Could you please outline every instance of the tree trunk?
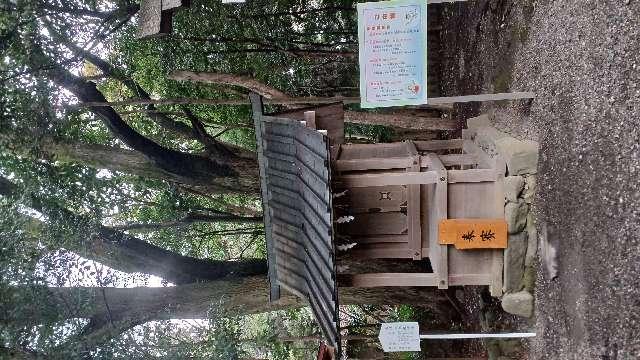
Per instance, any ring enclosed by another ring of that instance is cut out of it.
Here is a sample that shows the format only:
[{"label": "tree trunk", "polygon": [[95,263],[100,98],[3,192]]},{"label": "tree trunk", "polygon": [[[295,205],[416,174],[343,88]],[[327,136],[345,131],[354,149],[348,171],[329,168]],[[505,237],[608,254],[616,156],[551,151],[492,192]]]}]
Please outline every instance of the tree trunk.
[{"label": "tree trunk", "polygon": [[[67,249],[77,253],[82,256],[127,273],[141,273],[155,275],[176,284],[185,284],[203,281],[220,279],[226,277],[238,277],[256,275],[263,275],[267,273],[267,265],[265,259],[247,259],[236,261],[223,261],[195,258],[186,256],[164,249],[132,236],[110,228],[94,224],[88,219],[63,208],[48,205],[36,196],[31,196],[29,205],[34,209],[48,216],[50,221],[61,219],[67,224],[72,224],[66,229],[72,231],[76,245],[76,249]],[[0,177],[0,195],[10,197],[15,196],[18,192],[18,188],[5,178]],[[37,234],[45,234],[47,224],[29,217],[30,232]],[[34,239],[34,243],[38,243],[38,239]],[[51,250],[59,250],[54,246]]]},{"label": "tree trunk", "polygon": [[[184,176],[178,173],[165,170],[140,152],[101,145],[80,143],[65,143],[56,141],[51,138],[45,137],[40,139],[37,149],[40,155],[47,159],[64,162],[73,162],[100,169],[105,169],[150,178],[162,180],[172,183],[184,184],[206,194],[219,193],[243,192],[242,188],[229,188],[221,184],[221,180],[213,177],[194,177]],[[242,187],[253,189],[252,192],[256,192],[259,187],[259,179],[257,162],[252,159],[236,159],[237,167],[243,170],[245,175],[241,176],[246,186]],[[4,132],[0,137],[0,143],[7,149],[21,155],[29,155],[29,148],[15,136]]]},{"label": "tree trunk", "polygon": [[[175,319],[206,319],[212,306],[223,312],[236,315],[252,314],[300,307],[305,305],[302,299],[284,292],[276,303],[269,303],[269,283],[265,276],[246,277],[168,287],[153,288],[147,287],[125,288],[72,287],[43,288],[39,290],[37,301],[23,306],[19,312],[5,307],[15,305],[8,301],[0,305],[4,319],[0,320],[14,322],[27,321],[29,325],[41,321],[44,314],[54,311],[60,319],[76,318],[103,319],[114,321],[141,319],[145,321]],[[340,288],[340,304],[390,305],[404,304],[435,308],[444,306],[449,307],[447,300],[437,289],[431,288]],[[32,293],[33,289],[16,287],[7,289],[6,299],[20,298],[26,292]]]},{"label": "tree trunk", "polygon": [[[108,106],[94,106],[89,109],[100,118],[114,136],[133,149],[141,153],[155,165],[164,171],[179,177],[189,179],[193,181],[210,181],[224,189],[238,191],[244,191],[257,193],[259,189],[258,182],[246,173],[250,168],[248,159],[213,159],[193,154],[186,153],[166,148],[139,133],[125,122],[113,108]],[[74,75],[69,71],[49,59],[39,47],[33,41],[27,45],[29,52],[28,61],[33,68],[42,68],[45,64],[48,70],[43,72],[49,80],[71,92],[82,102],[106,102],[104,95],[97,89],[95,84]]]}]

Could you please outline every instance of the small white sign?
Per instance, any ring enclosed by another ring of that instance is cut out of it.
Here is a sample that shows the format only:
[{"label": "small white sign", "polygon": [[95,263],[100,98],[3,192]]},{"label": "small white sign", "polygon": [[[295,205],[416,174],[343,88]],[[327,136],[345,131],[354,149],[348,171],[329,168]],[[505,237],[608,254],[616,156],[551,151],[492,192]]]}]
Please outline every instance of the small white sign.
[{"label": "small white sign", "polygon": [[245,0],[222,0],[222,3],[245,3]]},{"label": "small white sign", "polygon": [[399,322],[395,323],[383,323],[379,335],[379,339],[384,352],[401,352],[412,351],[417,352],[421,351],[420,346],[419,326],[417,322]]}]

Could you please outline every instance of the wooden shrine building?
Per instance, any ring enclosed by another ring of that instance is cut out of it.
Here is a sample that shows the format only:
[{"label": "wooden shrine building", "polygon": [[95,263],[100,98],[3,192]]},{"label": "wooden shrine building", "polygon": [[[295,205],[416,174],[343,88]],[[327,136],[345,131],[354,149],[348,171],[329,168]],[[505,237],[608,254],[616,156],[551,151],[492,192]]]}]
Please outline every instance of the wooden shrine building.
[{"label": "wooden shrine building", "polygon": [[[261,96],[252,93],[251,98],[257,141],[272,301],[277,301],[281,291],[291,292],[308,302],[328,344],[340,352],[340,336],[338,287],[431,286],[443,289],[460,285],[488,285],[493,296],[501,296],[503,283],[503,250],[506,246],[506,224],[504,220],[504,161],[485,153],[470,139],[463,139],[372,144],[345,144],[342,103],[265,115]],[[428,259],[431,269],[418,273],[375,273],[337,274],[337,267],[343,254],[363,262],[382,258],[408,262]]]}]

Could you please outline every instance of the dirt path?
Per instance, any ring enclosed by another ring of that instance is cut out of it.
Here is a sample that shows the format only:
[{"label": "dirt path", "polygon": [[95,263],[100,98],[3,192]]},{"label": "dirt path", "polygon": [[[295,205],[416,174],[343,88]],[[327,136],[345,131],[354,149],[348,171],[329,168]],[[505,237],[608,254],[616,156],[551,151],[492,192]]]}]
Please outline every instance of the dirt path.
[{"label": "dirt path", "polygon": [[[539,221],[538,227],[558,249],[558,278],[552,280],[539,270],[536,293],[536,325],[539,336],[531,345],[531,359],[640,359],[640,164],[640,0],[492,1],[479,0],[447,6],[444,15],[445,58],[443,95],[507,91],[536,91],[540,97],[530,104],[497,104],[497,127],[515,136],[540,141],[541,149],[535,211]],[[463,115],[475,115],[481,108],[476,104],[460,108]]]}]

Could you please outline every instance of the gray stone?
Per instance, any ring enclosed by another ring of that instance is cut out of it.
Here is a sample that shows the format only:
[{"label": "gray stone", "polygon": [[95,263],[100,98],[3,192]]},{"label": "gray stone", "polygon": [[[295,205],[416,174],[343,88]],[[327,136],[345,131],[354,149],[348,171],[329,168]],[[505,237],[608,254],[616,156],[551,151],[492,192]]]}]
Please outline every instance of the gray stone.
[{"label": "gray stone", "polygon": [[526,291],[522,291],[514,293],[506,294],[502,297],[502,308],[507,312],[516,315],[529,318],[533,315],[533,311],[534,299],[530,293]]},{"label": "gray stone", "polygon": [[527,217],[528,211],[528,205],[522,200],[518,200],[518,202],[508,202],[505,206],[505,219],[507,223],[508,227],[508,232],[512,234],[520,232],[525,228],[526,224]]},{"label": "gray stone", "polygon": [[495,146],[497,151],[505,161],[507,165],[507,170],[510,175],[534,174],[537,172],[538,154],[538,142],[528,140],[524,141],[507,136],[496,139]]},{"label": "gray stone", "polygon": [[532,266],[535,262],[538,246],[538,236],[535,221],[533,214],[530,212],[527,216],[527,220],[526,231],[528,236],[527,245],[527,249],[525,259],[525,266]]},{"label": "gray stone", "polygon": [[483,114],[477,117],[467,119],[467,127],[468,129],[477,130],[478,128],[485,127],[490,127],[491,125],[491,120],[489,115],[487,114]]},{"label": "gray stone", "polygon": [[481,127],[476,129],[475,128],[476,134],[474,140],[475,143],[492,158],[496,157],[499,153],[495,143],[504,138],[510,137],[506,134],[492,127]]},{"label": "gray stone", "polygon": [[525,186],[525,179],[521,176],[507,176],[504,180],[504,188],[505,196],[506,200],[513,202],[517,202],[519,197]]},{"label": "gray stone", "polygon": [[504,253],[504,288],[505,292],[516,292],[521,290],[523,286],[523,281],[525,257],[527,249],[527,232],[522,232],[517,234],[510,234],[508,237],[508,243],[507,248]]},{"label": "gray stone", "polygon": [[526,203],[530,204],[533,202],[535,194],[537,180],[536,175],[527,175],[529,176],[525,176],[525,184],[522,196]]}]

